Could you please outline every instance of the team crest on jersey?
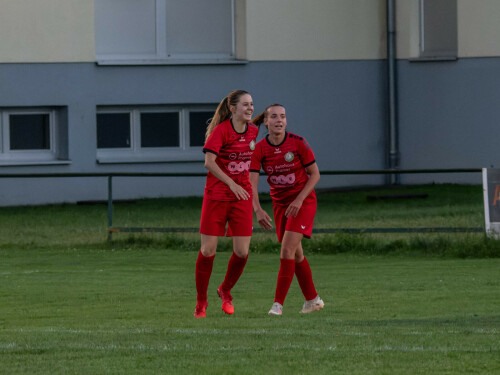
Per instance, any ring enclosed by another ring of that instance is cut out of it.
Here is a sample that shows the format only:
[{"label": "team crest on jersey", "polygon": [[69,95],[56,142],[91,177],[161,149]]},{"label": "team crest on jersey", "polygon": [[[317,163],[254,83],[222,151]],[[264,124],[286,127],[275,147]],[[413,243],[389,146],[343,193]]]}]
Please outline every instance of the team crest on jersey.
[{"label": "team crest on jersey", "polygon": [[256,144],[254,140],[252,140],[249,145],[250,149],[253,150],[255,149]]},{"label": "team crest on jersey", "polygon": [[287,152],[284,157],[284,159],[288,162],[289,162],[293,161],[294,157],[294,154],[291,152]]}]

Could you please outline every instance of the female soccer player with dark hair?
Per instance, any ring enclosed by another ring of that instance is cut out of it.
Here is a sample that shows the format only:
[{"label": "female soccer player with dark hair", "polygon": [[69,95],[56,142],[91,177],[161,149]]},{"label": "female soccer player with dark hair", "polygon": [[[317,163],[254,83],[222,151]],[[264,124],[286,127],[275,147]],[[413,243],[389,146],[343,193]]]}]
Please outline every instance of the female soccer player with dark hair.
[{"label": "female soccer player with dark hair", "polygon": [[249,168],[251,156],[255,147],[258,128],[250,123],[254,108],[252,98],[248,92],[236,89],[221,101],[207,129],[206,140],[203,150],[205,154],[205,166],[208,170],[203,202],[200,227],[201,239],[201,248],[197,258],[195,275],[196,277],[197,303],[194,314],[195,318],[202,318],[206,316],[208,284],[212,271],[219,236],[224,236],[226,225],[230,226],[233,243],[233,253],[229,261],[224,281],[218,288],[217,292],[222,301],[222,310],[227,314],[234,314],[234,308],[230,292],[240,277],[246,264],[252,232],[253,215],[252,208],[252,190],[249,178]]},{"label": "female soccer player with dark hair", "polygon": [[315,288],[309,263],[304,256],[301,241],[303,237],[310,238],[317,206],[314,188],[319,180],[320,175],[313,152],[304,138],[286,131],[287,122],[285,108],[279,104],[274,104],[269,107],[261,114],[251,121],[258,126],[263,122],[267,127],[269,134],[257,144],[251,160],[250,171],[250,177],[253,193],[253,205],[259,224],[268,231],[272,228],[271,219],[260,205],[257,189],[261,166],[268,177],[278,240],[281,244],[281,256],[274,303],[268,314],[275,315],[282,315],[283,304],[295,273],[305,299],[301,313],[309,313],[320,309],[325,305],[317,293]]}]

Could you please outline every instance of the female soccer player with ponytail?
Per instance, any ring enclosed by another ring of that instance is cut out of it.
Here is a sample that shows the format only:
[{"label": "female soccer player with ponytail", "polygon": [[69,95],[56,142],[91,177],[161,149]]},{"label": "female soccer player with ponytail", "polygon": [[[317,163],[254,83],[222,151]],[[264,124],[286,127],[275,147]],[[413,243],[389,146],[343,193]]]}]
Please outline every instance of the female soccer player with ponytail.
[{"label": "female soccer player with ponytail", "polygon": [[321,309],[325,304],[318,295],[313,282],[311,270],[307,260],[304,256],[301,241],[303,237],[310,238],[317,206],[314,188],[321,177],[313,153],[305,138],[286,132],[287,123],[285,108],[279,104],[274,104],[269,107],[261,114],[251,121],[258,126],[263,122],[267,127],[269,134],[257,144],[251,160],[250,171],[250,177],[253,193],[253,207],[260,225],[267,230],[272,228],[271,219],[260,205],[257,189],[261,166],[268,177],[278,240],[281,244],[281,256],[274,303],[268,314],[275,315],[282,315],[283,304],[295,273],[306,301],[300,313],[309,313]]},{"label": "female soccer player with ponytail", "polygon": [[221,101],[207,129],[206,140],[203,150],[205,154],[205,166],[208,170],[203,202],[200,227],[201,239],[201,248],[197,258],[195,275],[196,277],[197,303],[194,314],[195,318],[202,318],[206,316],[208,284],[212,271],[219,236],[224,236],[226,225],[230,226],[234,249],[228,265],[224,281],[218,288],[217,292],[222,301],[222,310],[227,314],[234,314],[234,308],[230,292],[240,277],[246,264],[252,232],[253,215],[252,208],[252,189],[249,179],[249,168],[251,156],[255,147],[255,142],[259,129],[250,122],[254,110],[252,98],[248,92],[236,89]]}]

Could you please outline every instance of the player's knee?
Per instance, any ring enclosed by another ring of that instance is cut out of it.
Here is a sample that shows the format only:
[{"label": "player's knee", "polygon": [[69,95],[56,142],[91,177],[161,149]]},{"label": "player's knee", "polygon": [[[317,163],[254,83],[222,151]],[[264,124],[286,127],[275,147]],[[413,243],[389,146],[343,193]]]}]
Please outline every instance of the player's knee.
[{"label": "player's knee", "polygon": [[206,257],[215,255],[217,246],[217,244],[202,244],[200,250],[204,257],[205,255]]},{"label": "player's knee", "polygon": [[298,263],[302,262],[304,258],[303,254],[301,251],[300,253],[296,252],[295,255],[295,262]]},{"label": "player's knee", "polygon": [[282,244],[281,251],[281,258],[288,259],[294,259],[295,257],[295,250],[296,250],[294,246],[291,246],[286,244]]},{"label": "player's knee", "polygon": [[201,254],[202,252],[203,256],[208,257],[212,256],[216,254],[216,249],[207,249],[202,248],[201,250]]},{"label": "player's knee", "polygon": [[245,258],[248,256],[249,250],[248,248],[244,247],[235,247],[234,246],[233,251],[237,256],[241,258]]}]

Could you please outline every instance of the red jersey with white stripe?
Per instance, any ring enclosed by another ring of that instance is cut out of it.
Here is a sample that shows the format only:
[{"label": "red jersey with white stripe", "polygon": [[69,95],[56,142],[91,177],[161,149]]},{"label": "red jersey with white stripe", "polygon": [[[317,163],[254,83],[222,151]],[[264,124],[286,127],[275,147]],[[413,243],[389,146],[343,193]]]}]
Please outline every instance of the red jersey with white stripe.
[{"label": "red jersey with white stripe", "polygon": [[[304,138],[291,133],[286,132],[284,141],[278,145],[274,145],[269,142],[268,136],[257,143],[255,150],[251,160],[250,171],[255,172],[260,172],[261,167],[268,176],[267,180],[270,186],[270,193],[274,203],[280,205],[288,205],[296,198],[307,182],[309,177],[305,168],[315,163],[315,157],[308,143]],[[314,189],[306,199],[316,199]]]},{"label": "red jersey with white stripe", "polygon": [[[256,145],[255,141],[258,134],[258,127],[248,122],[245,131],[241,133],[236,132],[230,119],[229,119],[216,126],[206,141],[203,149],[203,153],[210,152],[217,155],[216,162],[223,172],[252,195],[251,185],[249,179],[249,169],[251,156]],[[227,185],[216,177],[210,172],[208,172],[205,188],[205,196],[209,199],[223,201],[236,201],[237,198]]]}]

